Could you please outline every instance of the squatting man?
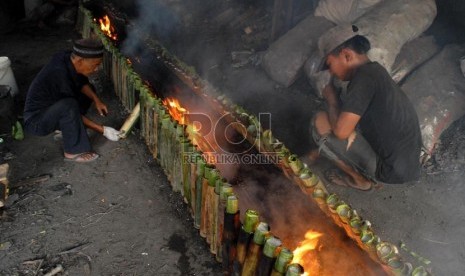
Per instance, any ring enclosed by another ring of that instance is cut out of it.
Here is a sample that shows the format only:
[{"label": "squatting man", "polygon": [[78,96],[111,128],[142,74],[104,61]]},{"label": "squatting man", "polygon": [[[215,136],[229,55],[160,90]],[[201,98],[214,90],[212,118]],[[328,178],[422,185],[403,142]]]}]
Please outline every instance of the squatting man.
[{"label": "squatting man", "polygon": [[335,184],[352,187],[361,190],[368,190],[377,182],[396,184],[417,180],[420,174],[420,152],[422,143],[418,118],[412,103],[400,88],[392,79],[386,69],[376,62],[370,61],[367,54],[371,47],[368,39],[362,35],[357,26],[347,25],[334,28],[320,38],[319,43],[322,59],[318,70],[328,70],[332,77],[340,80],[349,82],[345,92],[339,91],[333,84],[333,78],[323,90],[323,95],[327,105],[327,111],[317,113],[313,120],[313,138],[319,146],[319,152],[334,162],[339,169],[329,169],[325,175],[328,180]]},{"label": "squatting man", "polygon": [[34,79],[27,93],[24,112],[24,125],[27,132],[34,135],[45,136],[57,130],[61,131],[62,135],[65,161],[88,162],[95,160],[100,156],[92,150],[86,127],[96,131],[112,141],[118,141],[120,132],[113,128],[101,125],[84,116],[93,102],[97,111],[102,116],[107,116],[108,108],[98,97],[88,79],[89,76],[97,71],[103,59],[103,46],[99,41],[92,39],[81,39],[74,42],[73,51],[67,51],[56,54]]}]

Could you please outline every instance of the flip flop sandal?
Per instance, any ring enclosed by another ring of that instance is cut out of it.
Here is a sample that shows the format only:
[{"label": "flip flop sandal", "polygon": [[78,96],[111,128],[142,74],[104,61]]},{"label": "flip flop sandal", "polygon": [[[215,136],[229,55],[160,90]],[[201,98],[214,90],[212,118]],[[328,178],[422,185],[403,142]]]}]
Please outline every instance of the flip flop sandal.
[{"label": "flip flop sandal", "polygon": [[[352,183],[352,181],[346,179],[350,176],[345,177],[343,172],[342,172],[337,169],[330,169],[326,171],[325,172],[325,176],[327,180],[336,185],[345,187],[349,187],[362,191],[369,191],[373,188],[373,184],[371,184],[367,187],[361,187]],[[340,181],[335,181],[334,178],[338,178],[339,180]]]},{"label": "flip flop sandal", "polygon": [[[87,152],[79,154],[71,158],[64,157],[64,161],[71,162],[83,163],[95,161],[98,157],[99,159],[99,154],[98,154],[94,152]],[[85,158],[84,156],[86,155],[91,155],[91,157],[89,158]]]}]

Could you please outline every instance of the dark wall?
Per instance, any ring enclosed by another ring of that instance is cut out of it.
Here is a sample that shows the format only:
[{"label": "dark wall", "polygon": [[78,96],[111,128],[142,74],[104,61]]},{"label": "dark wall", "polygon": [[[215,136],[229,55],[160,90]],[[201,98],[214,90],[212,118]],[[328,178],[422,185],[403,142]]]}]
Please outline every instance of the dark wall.
[{"label": "dark wall", "polygon": [[4,33],[11,29],[15,22],[25,16],[24,7],[24,2],[16,0],[0,0],[0,33]]}]

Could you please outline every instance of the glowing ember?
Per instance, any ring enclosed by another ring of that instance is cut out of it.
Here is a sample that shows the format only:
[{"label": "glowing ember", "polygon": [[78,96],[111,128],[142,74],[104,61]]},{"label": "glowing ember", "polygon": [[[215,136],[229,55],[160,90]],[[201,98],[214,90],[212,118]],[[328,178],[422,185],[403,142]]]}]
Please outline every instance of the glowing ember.
[{"label": "glowing ember", "polygon": [[291,263],[299,263],[303,267],[305,272],[306,273],[302,274],[308,276],[312,272],[318,271],[318,267],[319,265],[314,256],[314,254],[310,254],[318,247],[319,238],[323,234],[310,230],[306,232],[304,240],[300,242],[298,247],[293,251],[294,257]]},{"label": "glowing ember", "polygon": [[179,124],[185,124],[185,119],[184,114],[189,113],[186,109],[182,107],[177,99],[171,98],[165,98],[167,99],[163,100],[163,104],[167,107],[170,114]]},{"label": "glowing ember", "polygon": [[107,36],[114,40],[117,40],[117,36],[115,32],[114,28],[111,24],[109,17],[106,14],[103,18],[99,19],[100,27],[103,33]]}]

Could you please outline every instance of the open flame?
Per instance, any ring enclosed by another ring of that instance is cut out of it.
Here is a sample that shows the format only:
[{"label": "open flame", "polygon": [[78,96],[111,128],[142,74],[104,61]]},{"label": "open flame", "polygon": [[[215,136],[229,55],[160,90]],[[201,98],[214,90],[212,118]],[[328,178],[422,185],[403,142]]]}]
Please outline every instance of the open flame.
[{"label": "open flame", "polygon": [[99,19],[100,27],[103,33],[107,36],[113,40],[117,40],[117,36],[115,32],[114,27],[112,26],[109,18],[108,15],[103,16],[105,17]]},{"label": "open flame", "polygon": [[299,246],[293,251],[294,256],[292,262],[293,263],[299,263],[303,267],[305,272],[303,275],[307,276],[312,274],[308,273],[314,271],[312,272],[318,271],[319,263],[315,260],[314,255],[310,253],[317,248],[320,236],[323,234],[312,230],[308,230],[305,235],[305,239],[303,241],[299,242]]},{"label": "open flame", "polygon": [[188,113],[187,109],[183,108],[180,104],[178,100],[174,98],[167,98],[163,100],[163,104],[167,107],[170,115],[180,124],[186,124],[184,114]]}]

